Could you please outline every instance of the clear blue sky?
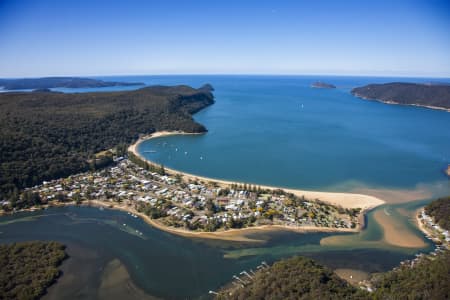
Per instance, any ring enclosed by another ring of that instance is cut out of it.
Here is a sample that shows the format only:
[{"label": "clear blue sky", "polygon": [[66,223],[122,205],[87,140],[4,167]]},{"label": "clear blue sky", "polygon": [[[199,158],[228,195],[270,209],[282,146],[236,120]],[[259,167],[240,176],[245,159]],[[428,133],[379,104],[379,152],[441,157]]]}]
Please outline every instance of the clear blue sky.
[{"label": "clear blue sky", "polygon": [[186,1],[153,1],[35,0],[0,0],[0,77],[23,77],[55,75],[183,74],[330,74],[363,75],[450,76],[450,1],[425,0],[329,1],[233,1]]}]

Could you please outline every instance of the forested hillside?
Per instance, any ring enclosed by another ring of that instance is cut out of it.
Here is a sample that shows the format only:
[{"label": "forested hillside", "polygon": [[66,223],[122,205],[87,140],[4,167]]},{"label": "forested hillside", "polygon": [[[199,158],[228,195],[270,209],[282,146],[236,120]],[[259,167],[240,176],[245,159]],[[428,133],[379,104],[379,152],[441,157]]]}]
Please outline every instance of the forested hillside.
[{"label": "forested hillside", "polygon": [[450,299],[450,251],[446,250],[436,256],[423,257],[413,268],[409,263],[388,272],[377,274],[371,280],[374,291],[370,293],[366,291],[351,286],[341,279],[330,270],[316,263],[310,259],[302,257],[296,257],[279,261],[269,268],[258,271],[256,275],[245,287],[232,286],[234,288],[225,289],[215,298],[220,299],[237,299],[241,300],[248,299],[372,299],[376,300],[405,299]]},{"label": "forested hillside", "polygon": [[250,282],[245,287],[222,291],[217,297],[217,299],[234,299],[238,300],[265,299],[282,299],[286,300],[303,299],[367,299],[368,293],[352,286],[342,279],[337,276],[333,271],[319,264],[308,258],[302,257],[293,257],[293,258],[282,260],[275,263],[269,268],[259,271]]},{"label": "forested hillside", "polygon": [[372,279],[375,290],[371,297],[375,299],[449,299],[450,295],[450,251],[446,250],[445,252],[441,253],[436,256],[425,257],[420,260],[418,264],[413,267],[409,265],[405,265],[395,270],[379,275]]},{"label": "forested hillside", "polygon": [[46,288],[52,284],[60,274],[58,267],[67,256],[65,252],[65,246],[56,242],[37,242],[28,242],[16,243],[8,245],[0,245],[0,299],[37,299],[45,293]]},{"label": "forested hillside", "polygon": [[445,109],[450,109],[450,85],[446,84],[419,84],[411,83],[393,82],[395,83],[377,84],[372,84],[352,89],[351,93],[354,95],[365,99],[383,101],[381,102],[409,105],[414,105],[444,108]]},{"label": "forested hillside", "polygon": [[97,152],[122,144],[126,145],[137,139],[139,135],[160,130],[180,130],[188,132],[206,132],[205,127],[195,122],[191,115],[214,102],[209,86],[197,89],[186,86],[165,87],[160,85],[133,91],[98,93],[84,93],[68,94],[47,92],[17,93],[0,93],[0,201],[4,199],[15,200],[20,189],[38,184],[43,181],[61,177],[87,170],[90,166],[89,159]]},{"label": "forested hillside", "polygon": [[447,230],[450,230],[450,196],[448,197],[440,198],[432,202],[428,205],[425,208],[425,210],[426,214],[433,217],[436,223],[437,223],[443,228]]}]

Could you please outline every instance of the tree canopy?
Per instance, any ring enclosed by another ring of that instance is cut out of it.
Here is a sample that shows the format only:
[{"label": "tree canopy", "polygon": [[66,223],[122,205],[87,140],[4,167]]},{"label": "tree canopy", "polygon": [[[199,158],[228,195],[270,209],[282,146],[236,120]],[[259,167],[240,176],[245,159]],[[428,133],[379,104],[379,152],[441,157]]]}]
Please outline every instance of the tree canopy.
[{"label": "tree canopy", "polygon": [[52,284],[60,274],[58,267],[67,256],[64,250],[65,246],[56,242],[44,242],[36,241],[34,242],[28,242],[16,243],[8,245],[0,245],[0,299],[37,299],[45,293],[46,288]]},{"label": "tree canopy", "polygon": [[437,223],[443,228],[447,230],[450,230],[450,196],[446,197],[440,198],[432,202],[428,205],[425,208],[425,210],[426,214],[433,217],[436,223]]},{"label": "tree canopy", "polygon": [[0,200],[5,199],[14,201],[18,199],[18,193],[21,189],[39,184],[44,180],[51,180],[87,170],[92,167],[92,159],[95,153],[123,144],[128,144],[137,139],[140,134],[146,134],[161,130],[179,130],[187,132],[206,132],[205,127],[195,122],[191,114],[215,102],[208,86],[198,89],[185,86],[155,86],[132,91],[69,94],[48,92],[30,92],[0,93]]}]

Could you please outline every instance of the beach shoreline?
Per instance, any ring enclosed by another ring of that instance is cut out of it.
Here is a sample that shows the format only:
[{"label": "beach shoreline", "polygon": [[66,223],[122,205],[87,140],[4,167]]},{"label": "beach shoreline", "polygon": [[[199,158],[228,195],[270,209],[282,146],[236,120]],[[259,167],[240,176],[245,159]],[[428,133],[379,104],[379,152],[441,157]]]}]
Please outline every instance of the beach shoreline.
[{"label": "beach shoreline", "polygon": [[[258,232],[280,231],[282,230],[302,233],[315,232],[357,233],[365,228],[364,216],[368,211],[386,202],[376,197],[362,194],[324,192],[316,191],[308,191],[260,185],[261,189],[276,190],[281,189],[288,193],[292,193],[298,197],[304,197],[309,200],[318,200],[332,205],[341,206],[344,208],[360,208],[359,224],[354,228],[342,228],[310,226],[268,225],[264,225],[234,229],[222,230],[211,232],[194,231],[167,226],[156,220],[142,213],[138,212],[130,202],[126,203],[119,203],[108,200],[103,201],[97,200],[87,200],[78,205],[84,206],[101,207],[111,209],[120,210],[140,217],[144,222],[157,229],[176,235],[190,238],[211,239],[227,241],[257,243],[264,243],[264,240],[249,238],[247,235]],[[148,135],[142,136],[134,143],[128,147],[128,151],[140,159],[156,166],[156,164],[140,155],[137,149],[140,143],[149,139],[174,135],[198,135],[204,133],[188,133],[177,131],[160,131]],[[165,167],[165,171],[170,174],[179,174],[183,176],[184,180],[198,180],[206,182],[215,182],[218,186],[228,187],[233,184],[244,184],[242,183],[199,176],[179,171]],[[72,202],[66,203],[56,203],[46,207],[56,206],[74,206],[78,204]],[[29,208],[21,211],[34,211],[40,208]]]},{"label": "beach shoreline", "polygon": [[394,105],[407,106],[411,106],[415,107],[431,109],[435,110],[439,110],[443,111],[450,112],[450,110],[449,108],[434,106],[418,104],[411,104],[401,103],[394,101],[390,101],[373,98],[365,97],[357,93],[355,93],[354,96],[361,99],[370,101],[374,101],[385,104]]},{"label": "beach shoreline", "polygon": [[[275,190],[281,189],[288,193],[291,193],[299,197],[303,196],[308,199],[315,200],[319,200],[334,205],[340,206],[344,208],[360,208],[366,212],[385,203],[385,201],[377,197],[363,194],[351,193],[329,192],[313,191],[262,185],[257,185],[261,187],[262,189]],[[198,135],[204,133],[188,133],[177,131],[160,131],[142,137],[137,141],[129,146],[128,151],[142,160],[150,164],[157,166],[157,164],[142,156],[137,150],[141,143],[147,140],[162,137],[176,135]],[[196,175],[169,168],[165,166],[165,171],[171,174],[181,174],[185,179],[205,181],[206,182],[214,182],[220,185],[228,187],[233,184],[250,184],[254,185],[256,183],[248,182],[232,182],[232,181]]]}]

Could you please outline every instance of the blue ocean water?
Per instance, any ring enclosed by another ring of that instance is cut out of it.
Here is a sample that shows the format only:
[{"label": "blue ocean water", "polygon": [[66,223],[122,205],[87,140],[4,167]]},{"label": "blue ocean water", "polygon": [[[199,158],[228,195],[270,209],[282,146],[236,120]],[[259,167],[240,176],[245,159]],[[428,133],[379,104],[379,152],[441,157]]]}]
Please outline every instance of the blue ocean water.
[{"label": "blue ocean water", "polygon": [[[346,190],[360,186],[380,188],[411,188],[423,183],[427,184],[446,181],[443,169],[450,161],[450,112],[417,107],[392,105],[359,99],[350,94],[351,88],[366,84],[398,81],[411,82],[429,82],[434,80],[422,78],[332,77],[306,76],[156,76],[152,77],[113,77],[115,79],[144,81],[149,84],[187,84],[197,87],[209,82],[214,86],[216,103],[196,114],[194,119],[208,128],[209,132],[202,136],[175,136],[145,141],[138,150],[151,160],[182,171],[208,177],[295,188],[331,190]],[[318,80],[334,84],[338,89],[316,89],[309,86]],[[156,153],[144,152],[156,149]]]}]

